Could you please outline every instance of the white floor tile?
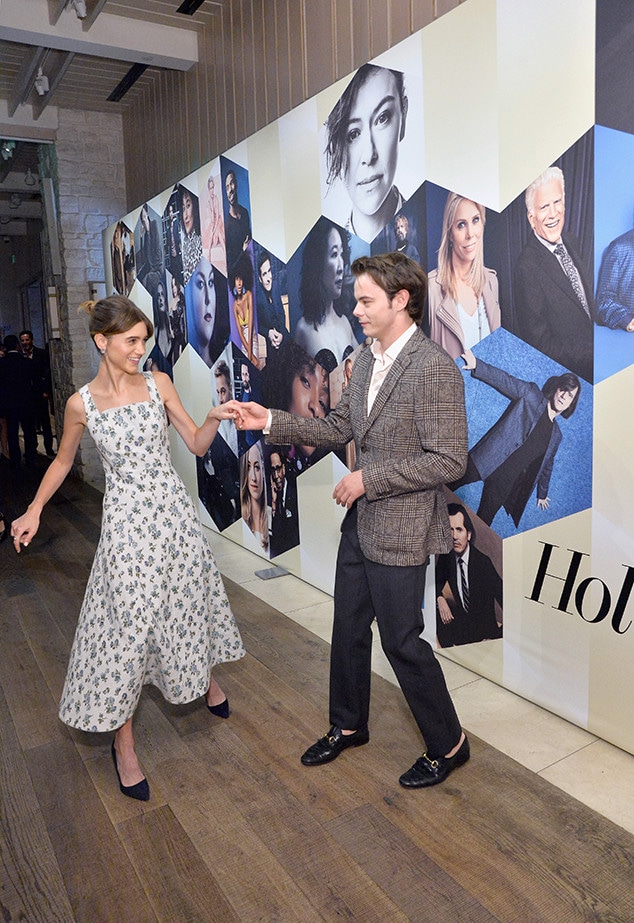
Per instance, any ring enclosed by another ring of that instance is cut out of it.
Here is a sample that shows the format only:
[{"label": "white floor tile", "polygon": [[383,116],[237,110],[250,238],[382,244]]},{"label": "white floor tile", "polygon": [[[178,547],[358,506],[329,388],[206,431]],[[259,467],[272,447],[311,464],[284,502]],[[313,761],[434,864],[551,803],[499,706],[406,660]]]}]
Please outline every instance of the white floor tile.
[{"label": "white floor tile", "polygon": [[634,756],[604,741],[597,739],[592,743],[540,772],[541,776],[604,816],[634,834]]},{"label": "white floor tile", "polygon": [[538,772],[593,742],[596,738],[586,731],[547,711],[480,677],[476,682],[453,691],[453,699],[464,726],[493,746],[510,756],[534,772]]}]

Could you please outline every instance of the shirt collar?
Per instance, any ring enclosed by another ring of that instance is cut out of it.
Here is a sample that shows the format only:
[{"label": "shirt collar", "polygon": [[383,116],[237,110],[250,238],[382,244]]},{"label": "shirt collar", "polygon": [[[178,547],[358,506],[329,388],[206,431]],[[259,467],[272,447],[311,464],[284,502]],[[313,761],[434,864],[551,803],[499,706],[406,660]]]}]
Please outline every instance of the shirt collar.
[{"label": "shirt collar", "polygon": [[543,238],[535,232],[533,232],[537,240],[547,249],[554,254],[556,247],[563,243],[561,236],[557,242],[553,243]]},{"label": "shirt collar", "polygon": [[408,328],[383,352],[380,345],[376,338],[372,343],[371,348],[374,358],[382,364],[392,364],[395,360],[414,334],[417,326],[413,321]]},{"label": "shirt collar", "polygon": [[465,551],[460,555],[456,555],[457,560],[461,558],[464,562],[464,564],[468,567],[470,548],[470,542],[468,542]]}]

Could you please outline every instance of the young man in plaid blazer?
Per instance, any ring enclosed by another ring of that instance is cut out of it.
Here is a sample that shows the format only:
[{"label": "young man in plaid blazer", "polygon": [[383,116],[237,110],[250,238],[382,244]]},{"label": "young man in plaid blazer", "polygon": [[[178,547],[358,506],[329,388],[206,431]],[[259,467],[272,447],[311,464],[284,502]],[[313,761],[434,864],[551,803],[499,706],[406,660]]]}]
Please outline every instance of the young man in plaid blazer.
[{"label": "young man in plaid blazer", "polygon": [[427,277],[417,263],[399,252],[356,259],[351,268],[355,279],[355,315],[366,337],[372,340],[355,361],[351,380],[337,405],[325,419],[308,419],[277,410],[269,411],[257,404],[233,404],[238,428],[262,429],[274,445],[298,443],[336,449],[354,438],[357,466],[336,485],[333,499],[348,510],[342,524],[335,583],[335,602],[330,671],[330,730],[301,756],[304,766],[322,765],[336,758],[345,749],[367,744],[371,669],[371,624],[376,617],[383,647],[426,743],[426,752],[398,780],[404,787],[417,788],[438,784],[469,758],[469,743],[461,728],[439,664],[429,644],[420,637],[423,627],[422,604],[428,555],[448,552],[453,545],[442,485],[458,478],[466,468],[467,434],[462,377],[453,360],[421,331]]}]

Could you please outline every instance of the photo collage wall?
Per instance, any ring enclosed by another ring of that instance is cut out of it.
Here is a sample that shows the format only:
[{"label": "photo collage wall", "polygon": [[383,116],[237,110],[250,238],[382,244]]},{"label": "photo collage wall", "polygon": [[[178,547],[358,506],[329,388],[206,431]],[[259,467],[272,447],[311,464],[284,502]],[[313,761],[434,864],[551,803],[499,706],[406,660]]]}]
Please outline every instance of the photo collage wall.
[{"label": "photo collage wall", "polygon": [[[590,557],[595,455],[596,385],[630,369],[634,342],[634,188],[630,177],[634,136],[617,125],[587,125],[588,101],[582,97],[564,149],[551,151],[546,140],[519,168],[514,197],[498,202],[466,167],[459,182],[437,176],[435,146],[425,108],[435,78],[426,68],[425,48],[443,39],[456,50],[456,34],[469,47],[470,17],[490,11],[491,2],[468,0],[459,9],[356,72],[275,124],[212,162],[115,223],[105,234],[108,291],[129,295],[154,321],[155,333],[145,368],[170,374],[190,411],[236,398],[310,417],[326,417],[348,384],[365,339],[356,318],[351,263],[359,255],[401,251],[427,270],[429,285],[424,331],[449,353],[463,373],[469,430],[469,458],[465,476],[445,489],[455,550],[436,559],[425,604],[426,638],[511,688],[520,682],[506,675],[521,648],[522,601],[536,593],[535,570],[551,533],[571,523],[570,549],[581,541],[572,523],[583,522]],[[264,557],[328,590],[335,559],[323,546],[336,548],[339,511],[333,510],[332,487],[355,461],[353,443],[331,452],[319,447],[270,445],[259,432],[238,432],[232,421],[225,421],[189,481],[206,523]],[[574,704],[565,715],[586,724]],[[497,3],[497,27],[506,23]],[[446,143],[462,143],[459,130]]]}]

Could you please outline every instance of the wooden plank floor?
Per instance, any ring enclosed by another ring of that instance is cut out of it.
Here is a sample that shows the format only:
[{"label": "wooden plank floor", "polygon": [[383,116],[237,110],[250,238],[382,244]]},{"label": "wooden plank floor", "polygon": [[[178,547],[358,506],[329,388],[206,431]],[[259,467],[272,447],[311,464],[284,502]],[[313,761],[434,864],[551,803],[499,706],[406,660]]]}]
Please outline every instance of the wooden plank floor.
[{"label": "wooden plank floor", "polygon": [[[328,645],[230,581],[226,585],[249,653],[243,661],[219,668],[216,675],[229,695],[233,712],[228,722],[211,717],[201,701],[182,707],[169,706],[151,686],[144,691],[135,726],[139,753],[153,793],[147,805],[124,798],[118,791],[109,752],[110,736],[72,732],[57,720],[57,707],[76,621],[99,530],[100,494],[69,480],[49,506],[36,542],[19,559],[8,542],[0,546],[0,921],[39,923],[233,923],[307,923],[326,921],[453,923],[634,923],[634,837],[472,736],[472,760],[440,787],[412,793],[398,787],[397,777],[420,754],[419,736],[398,689],[374,677],[370,744],[322,768],[302,768],[298,756],[326,728]],[[10,515],[19,512],[33,493],[37,472],[14,482],[1,470]]]}]

